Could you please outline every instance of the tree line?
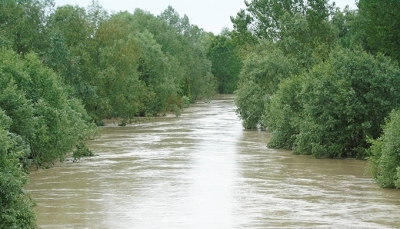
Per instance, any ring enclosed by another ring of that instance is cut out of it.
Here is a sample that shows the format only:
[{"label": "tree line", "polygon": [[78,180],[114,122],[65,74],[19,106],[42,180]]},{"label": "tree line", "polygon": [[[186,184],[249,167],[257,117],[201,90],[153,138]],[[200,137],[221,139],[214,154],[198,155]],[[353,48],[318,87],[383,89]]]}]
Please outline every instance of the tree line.
[{"label": "tree line", "polygon": [[170,6],[157,16],[137,8],[133,13],[125,11],[110,14],[95,1],[86,8],[69,5],[56,7],[53,0],[0,1],[0,226],[7,228],[36,228],[34,202],[24,190],[28,168],[32,163],[39,167],[50,167],[55,160],[64,160],[72,150],[76,158],[89,151],[82,142],[98,134],[97,126],[103,124],[103,119],[119,117],[122,126],[139,116],[150,117],[172,112],[179,116],[182,108],[197,100],[208,100],[215,93],[236,93],[237,111],[246,129],[260,128],[268,130],[272,136],[268,147],[291,149],[296,154],[308,154],[318,158],[336,158],[353,157],[369,160],[369,168],[380,187],[400,188],[399,128],[400,52],[398,48],[400,18],[397,13],[400,3],[393,0],[359,0],[356,10],[340,9],[326,0],[259,0],[245,1],[246,7],[231,18],[233,30],[225,29],[217,36],[189,23],[187,15],[181,16]]},{"label": "tree line", "polygon": [[296,154],[305,154],[320,158],[339,158],[352,157],[369,160],[369,168],[380,187],[400,188],[400,160],[399,153],[400,137],[399,131],[400,79],[400,50],[398,46],[400,17],[398,13],[400,2],[379,0],[358,0],[358,9],[351,10],[347,7],[342,10],[325,0],[253,0],[245,1],[246,7],[231,18],[234,28],[229,34],[236,45],[243,64],[236,93],[237,113],[241,116],[244,128],[263,128],[271,132],[271,139],[267,147],[290,149]]},{"label": "tree line", "polygon": [[[35,214],[33,210],[34,202],[22,187],[27,181],[26,173],[32,164],[44,168],[51,167],[56,160],[63,161],[73,151],[76,158],[91,153],[82,142],[98,134],[98,125],[102,125],[104,119],[115,118],[122,120],[120,125],[124,125],[139,117],[151,117],[173,112],[178,116],[183,108],[198,100],[209,100],[217,90],[222,93],[232,93],[236,88],[241,62],[236,53],[236,47],[227,35],[215,35],[191,24],[187,15],[181,16],[170,6],[157,16],[137,8],[131,13],[127,11],[109,14],[95,0],[86,8],[70,5],[55,7],[54,0],[2,0],[0,4],[0,210],[0,228],[36,228]],[[235,82],[229,79],[234,74]]]}]

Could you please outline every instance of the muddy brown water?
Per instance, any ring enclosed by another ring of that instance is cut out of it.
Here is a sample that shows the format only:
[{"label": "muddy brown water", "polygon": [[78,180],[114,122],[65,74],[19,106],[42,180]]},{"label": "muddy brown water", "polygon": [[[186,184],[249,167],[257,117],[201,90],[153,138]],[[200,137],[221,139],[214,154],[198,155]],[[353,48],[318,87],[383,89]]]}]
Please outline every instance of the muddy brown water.
[{"label": "muddy brown water", "polygon": [[104,128],[101,137],[88,143],[89,147],[99,156],[82,159],[79,163],[65,162],[51,169],[32,172],[27,188],[37,202],[38,223],[41,228],[227,228],[400,228],[400,190],[380,189],[366,172],[366,162],[351,159],[339,160],[320,160],[304,156],[294,156],[288,151],[268,149],[266,145],[269,139],[269,133],[243,130],[241,123],[235,113],[235,107],[232,96],[219,96],[209,103],[198,103],[187,109],[181,117],[170,117],[156,118],[149,122],[124,127],[110,126]]}]

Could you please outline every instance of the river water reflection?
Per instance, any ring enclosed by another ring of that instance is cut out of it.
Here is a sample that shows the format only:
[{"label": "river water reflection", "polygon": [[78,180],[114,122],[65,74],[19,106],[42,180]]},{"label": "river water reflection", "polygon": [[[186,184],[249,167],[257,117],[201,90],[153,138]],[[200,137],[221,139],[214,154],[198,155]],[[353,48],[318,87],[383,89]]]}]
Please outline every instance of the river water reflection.
[{"label": "river water reflection", "polygon": [[37,201],[38,223],[41,228],[201,228],[400,228],[400,191],[379,188],[365,171],[366,162],[351,159],[341,160],[319,160],[304,156],[293,156],[289,151],[273,150],[266,147],[269,137],[269,133],[243,130],[240,121],[235,114],[235,105],[231,96],[219,96],[210,103],[198,103],[187,109],[181,117],[171,117],[157,118],[150,122],[124,127],[106,126],[101,137],[88,143],[90,148],[100,156],[84,159],[77,163],[66,162],[51,169],[31,172],[28,188]]}]

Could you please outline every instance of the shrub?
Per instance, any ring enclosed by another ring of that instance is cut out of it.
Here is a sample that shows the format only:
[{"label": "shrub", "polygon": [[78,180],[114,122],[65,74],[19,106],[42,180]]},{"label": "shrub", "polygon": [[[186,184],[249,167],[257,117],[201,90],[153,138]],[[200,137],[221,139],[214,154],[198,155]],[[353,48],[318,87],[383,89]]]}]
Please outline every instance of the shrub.
[{"label": "shrub", "polygon": [[369,140],[372,144],[369,150],[370,154],[369,161],[369,169],[379,186],[386,188],[400,188],[400,181],[399,177],[400,173],[400,111],[398,110],[396,111],[392,111],[383,128],[383,132],[382,136],[375,140]]},{"label": "shrub", "polygon": [[304,81],[299,97],[303,107],[304,117],[300,124],[300,131],[295,143],[296,147],[295,152],[302,154],[311,154],[317,157],[355,157],[363,159],[367,157],[366,150],[369,146],[367,137],[374,139],[380,136],[385,118],[391,110],[399,106],[400,82],[400,68],[388,58],[379,55],[375,57],[363,51],[351,51],[343,49],[337,49],[332,52],[329,60],[314,67],[310,73],[310,80]]}]

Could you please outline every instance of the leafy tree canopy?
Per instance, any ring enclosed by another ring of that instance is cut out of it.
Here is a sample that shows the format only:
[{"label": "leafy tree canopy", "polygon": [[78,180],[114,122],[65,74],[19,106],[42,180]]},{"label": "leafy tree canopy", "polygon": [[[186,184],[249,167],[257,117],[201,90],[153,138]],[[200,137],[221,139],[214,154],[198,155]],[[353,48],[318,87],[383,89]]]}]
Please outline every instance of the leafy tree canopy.
[{"label": "leafy tree canopy", "polygon": [[220,35],[213,38],[209,47],[207,55],[212,63],[212,74],[216,77],[218,84],[218,93],[233,93],[237,88],[238,79],[241,68],[241,60],[238,54],[237,48],[233,42],[231,38],[226,36]]}]

